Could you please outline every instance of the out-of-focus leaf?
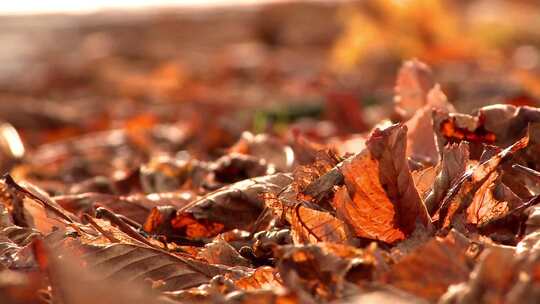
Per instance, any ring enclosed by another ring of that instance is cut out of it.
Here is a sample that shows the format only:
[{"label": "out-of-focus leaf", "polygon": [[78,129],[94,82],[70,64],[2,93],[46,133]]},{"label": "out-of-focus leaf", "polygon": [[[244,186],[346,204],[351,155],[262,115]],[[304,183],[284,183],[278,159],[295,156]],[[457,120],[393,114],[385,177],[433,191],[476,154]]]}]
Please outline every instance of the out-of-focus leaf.
[{"label": "out-of-focus leaf", "polygon": [[423,300],[423,299],[401,291],[401,290],[393,288],[377,286],[372,287],[374,288],[367,288],[361,292],[361,294],[353,298],[349,303],[356,304],[368,303],[387,304],[425,304],[429,302]]},{"label": "out-of-focus leaf", "polygon": [[301,297],[293,293],[291,294],[281,292],[277,292],[268,290],[259,290],[257,291],[239,292],[235,292],[228,294],[225,298],[224,303],[229,304],[246,304],[250,303],[265,304],[293,304],[304,303],[311,304],[316,302],[306,297]]},{"label": "out-of-focus leaf", "polygon": [[425,64],[417,60],[411,60],[403,63],[403,64],[399,71],[395,89],[395,96],[394,100],[397,112],[404,118],[409,118],[413,116],[415,112],[422,108],[426,102],[426,97],[428,92],[434,85],[431,69]]},{"label": "out-of-focus leaf", "polygon": [[[485,251],[481,256],[471,276],[466,285],[459,285],[453,289],[449,289],[448,293],[442,297],[440,303],[456,303],[460,304],[471,303],[506,303],[510,299],[505,295],[509,294],[518,277],[519,270],[517,261],[513,257],[513,249],[496,247]],[[507,271],[498,271],[503,268]]]},{"label": "out-of-focus leaf", "polygon": [[44,274],[37,271],[22,271],[0,270],[0,299],[2,299],[2,303],[9,304],[43,303],[47,299],[45,290],[47,287]]},{"label": "out-of-focus leaf", "polygon": [[404,239],[419,228],[426,228],[431,225],[431,221],[423,203],[416,189],[405,157],[406,137],[407,127],[400,125],[395,125],[383,130],[376,129],[367,143],[368,148],[343,165],[342,171],[345,177],[346,188],[339,191],[336,195],[333,203],[337,211],[337,215],[352,227],[357,236],[393,243]]},{"label": "out-of-focus leaf", "polygon": [[233,152],[250,155],[258,159],[264,160],[268,164],[274,166],[278,171],[283,172],[289,171],[295,161],[295,156],[292,148],[284,144],[278,139],[264,134],[254,135],[248,132],[244,132],[241,138],[234,146],[229,149],[230,152]]},{"label": "out-of-focus leaf", "polygon": [[415,112],[411,119],[405,123],[408,129],[407,138],[407,156],[430,161],[435,164],[437,164],[439,159],[439,154],[436,146],[435,137],[432,131],[433,127],[432,118],[432,114],[434,109],[445,112],[455,112],[454,108],[447,100],[439,85],[437,85],[428,92],[426,99],[427,99],[426,104]]},{"label": "out-of-focus leaf", "polygon": [[366,130],[366,124],[363,117],[361,102],[358,97],[354,93],[339,91],[331,92],[326,96],[326,107],[325,112],[327,119],[333,122],[339,132],[342,134],[354,133]]},{"label": "out-of-focus leaf", "polygon": [[146,280],[163,281],[158,290],[175,290],[194,287],[207,282],[215,275],[226,273],[226,269],[215,266],[191,259],[171,254],[164,251],[141,245],[122,243],[103,245],[89,243],[85,244],[78,241],[69,239],[64,241],[61,248],[84,253],[80,256],[85,267],[99,272],[101,279],[142,282]]},{"label": "out-of-focus leaf", "polygon": [[[47,273],[52,290],[52,302],[66,304],[77,303],[88,304],[97,302],[104,303],[144,303],[161,304],[170,303],[170,301],[153,296],[150,288],[143,286],[141,277],[137,277],[137,273],[133,273],[134,277],[129,277],[111,284],[110,272],[100,272],[107,268],[93,267],[86,263],[93,258],[88,254],[79,259],[78,254],[66,248],[52,248],[41,242],[36,242],[34,251],[39,261],[43,271]],[[138,266],[122,264],[122,258],[130,258],[120,255],[120,263],[127,273]],[[154,269],[150,268],[142,269],[148,273],[160,273],[161,269]]]},{"label": "out-of-focus leaf", "polygon": [[226,184],[237,182],[242,180],[266,175],[276,173],[276,168],[266,163],[266,160],[247,155],[235,153],[231,153],[220,158],[210,165],[209,168],[212,173],[215,180],[220,183],[228,183]]},{"label": "out-of-focus leaf", "polygon": [[411,252],[400,260],[386,273],[382,276],[382,280],[385,282],[419,297],[432,301],[436,301],[440,296],[444,294],[450,285],[459,283],[465,281],[469,277],[470,267],[470,260],[467,251],[471,243],[463,236],[456,232],[450,232],[450,234],[444,238],[435,238]]}]

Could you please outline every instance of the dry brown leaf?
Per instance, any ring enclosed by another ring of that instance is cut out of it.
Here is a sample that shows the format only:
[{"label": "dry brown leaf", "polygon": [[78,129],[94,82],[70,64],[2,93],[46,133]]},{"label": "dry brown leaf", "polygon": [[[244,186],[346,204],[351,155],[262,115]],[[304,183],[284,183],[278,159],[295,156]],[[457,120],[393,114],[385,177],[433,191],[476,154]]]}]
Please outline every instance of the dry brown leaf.
[{"label": "dry brown leaf", "polygon": [[444,147],[442,155],[442,162],[440,171],[437,176],[432,185],[431,190],[425,200],[426,207],[430,214],[435,214],[446,194],[454,183],[464,174],[468,164],[469,158],[469,153],[468,146],[465,142]]},{"label": "dry brown leaf", "polygon": [[[34,251],[42,269],[48,275],[48,279],[52,290],[51,294],[52,302],[66,304],[76,303],[89,304],[98,302],[107,304],[120,303],[128,303],[141,304],[145,303],[158,304],[165,304],[169,302],[164,299],[160,299],[152,295],[151,288],[146,288],[143,284],[143,279],[139,277],[134,277],[123,280],[112,281],[100,270],[100,267],[90,267],[86,263],[88,257],[85,256],[80,259],[78,253],[58,247],[53,248],[47,245],[43,242],[36,242],[34,246]],[[138,266],[124,264],[125,271],[130,271]],[[122,265],[122,258],[130,258],[121,256],[119,260]],[[155,269],[154,273],[158,273],[163,270]],[[148,275],[153,271],[147,271]],[[193,279],[198,280],[194,276]]]},{"label": "dry brown leaf", "polygon": [[468,170],[450,190],[445,197],[441,204],[441,208],[437,212],[440,227],[448,228],[456,221],[463,224],[466,219],[459,219],[471,204],[477,192],[486,182],[490,175],[496,171],[501,162],[516,152],[526,147],[529,141],[528,135],[511,146],[500,152],[486,161]]},{"label": "dry brown leaf", "polygon": [[287,217],[291,224],[293,240],[295,244],[308,244],[322,242],[330,242],[346,244],[349,240],[347,228],[343,222],[327,212],[315,210],[302,205],[303,204],[297,204],[290,212],[290,216]]},{"label": "dry brown leaf", "polygon": [[188,203],[194,198],[194,194],[187,192],[176,192],[154,193],[146,195],[138,194],[123,196],[99,193],[91,193],[56,196],[52,198],[65,209],[79,216],[84,213],[95,215],[95,209],[99,207],[105,207],[116,213],[124,216],[138,223],[143,224],[148,214],[154,207],[170,205],[180,208]]},{"label": "dry brown leaf", "polygon": [[179,209],[174,215],[169,213],[165,216],[161,216],[159,210],[155,209],[150,214],[143,227],[147,233],[162,233],[169,237],[185,237],[192,239],[213,237],[222,232],[236,229],[249,230],[259,216],[264,207],[263,193],[277,193],[292,182],[290,175],[278,173],[271,175],[244,180],[219,189],[200,198]]},{"label": "dry brown leaf", "polygon": [[[431,166],[429,167],[413,171],[411,173],[416,188],[421,197],[425,200],[431,191],[439,170],[439,166]],[[427,202],[426,205],[427,207]]]},{"label": "dry brown leaf", "polygon": [[501,176],[496,172],[492,172],[482,186],[477,190],[470,205],[467,209],[467,222],[475,225],[482,226],[495,219],[503,217],[505,214],[523,204],[520,198],[515,195],[511,190],[502,183]]},{"label": "dry brown leaf", "polygon": [[399,125],[394,125],[383,130],[376,129],[367,143],[368,148],[343,165],[342,171],[345,178],[346,190],[341,190],[335,195],[334,203],[338,216],[351,226],[357,236],[392,243],[402,240],[413,233],[418,227],[426,228],[430,226],[431,222],[424,205],[415,187],[405,156],[406,134],[407,130],[405,126]]},{"label": "dry brown leaf", "polygon": [[352,259],[343,259],[324,249],[316,245],[307,245],[305,246],[283,246],[278,249],[277,255],[279,259],[277,266],[281,278],[286,286],[294,290],[298,289],[303,290],[321,300],[330,300],[339,298],[345,293],[346,279],[347,272],[351,269],[352,263]]},{"label": "dry brown leaf", "polygon": [[250,265],[249,261],[242,257],[234,247],[233,247],[227,242],[223,240],[218,237],[211,243],[205,245],[204,249],[201,250],[198,255],[201,258],[205,260],[210,264],[217,264],[229,266],[242,266],[249,267]]},{"label": "dry brown leaf", "polygon": [[81,256],[84,266],[94,270],[100,275],[100,279],[113,280],[127,280],[143,282],[146,280],[163,281],[163,284],[159,286],[159,290],[166,291],[194,287],[207,282],[215,275],[227,273],[226,268],[222,268],[185,257],[171,254],[161,250],[141,245],[121,243],[104,245],[88,243],[84,244],[76,240],[65,239],[60,245],[63,250],[68,250]]},{"label": "dry brown leaf", "polygon": [[315,161],[310,164],[296,167],[293,172],[293,177],[294,181],[291,185],[296,193],[301,197],[304,191],[317,179],[329,171],[338,164],[339,158],[334,151],[330,150],[323,150],[317,152],[315,156]]}]

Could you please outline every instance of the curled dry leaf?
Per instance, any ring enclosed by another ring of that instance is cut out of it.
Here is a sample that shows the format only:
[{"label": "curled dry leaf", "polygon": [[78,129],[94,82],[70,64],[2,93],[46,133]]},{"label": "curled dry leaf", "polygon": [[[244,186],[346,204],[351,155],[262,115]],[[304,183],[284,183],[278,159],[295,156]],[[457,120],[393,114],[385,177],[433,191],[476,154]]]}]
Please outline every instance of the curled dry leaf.
[{"label": "curled dry leaf", "polygon": [[425,168],[416,170],[411,172],[415,186],[420,196],[425,200],[429,194],[437,176],[439,170],[439,166],[432,166]]},{"label": "curled dry leaf", "polygon": [[6,269],[27,268],[35,268],[35,261],[28,247],[33,240],[41,236],[40,231],[30,228],[17,226],[13,223],[5,206],[0,203],[0,270]]},{"label": "curled dry leaf", "polygon": [[440,170],[432,185],[431,190],[425,200],[426,208],[430,214],[434,214],[439,207],[442,200],[451,187],[466,171],[469,159],[469,152],[467,143],[459,143],[444,147],[442,155],[442,161]]},{"label": "curled dry leaf", "polygon": [[0,186],[0,191],[2,194],[2,202],[7,209],[11,211],[15,223],[23,227],[36,228],[40,231],[48,233],[59,227],[65,227],[67,224],[77,222],[76,216],[65,210],[60,206],[43,191],[30,184],[24,182],[20,184],[16,182],[8,175],[3,177]]},{"label": "curled dry leaf", "polygon": [[483,195],[483,192],[477,192],[482,186],[489,187],[489,177],[493,174],[497,174],[496,170],[502,161],[506,159],[518,151],[526,147],[529,141],[528,135],[514,144],[500,152],[491,158],[468,170],[450,190],[442,201],[441,206],[437,213],[440,227],[450,227],[455,221],[465,223],[465,219],[460,219],[472,203],[475,197],[479,195]]},{"label": "curled dry leaf", "polygon": [[473,115],[469,115],[457,113],[446,113],[438,111],[433,114],[434,130],[437,137],[439,150],[449,142],[459,142],[465,140],[472,143],[478,143],[495,144],[501,147],[506,147],[512,144],[524,136],[527,132],[527,128],[530,123],[540,122],[540,112],[537,108],[525,107],[518,107],[510,105],[494,105],[481,108]]},{"label": "curled dry leaf", "polygon": [[338,163],[340,159],[332,150],[324,150],[316,152],[315,159],[314,163],[296,167],[293,172],[293,182],[291,185],[296,193],[298,193],[301,198],[309,199],[312,192],[309,188],[313,183],[316,180],[335,167]]},{"label": "curled dry leaf", "polygon": [[346,186],[335,195],[334,203],[338,216],[344,220],[359,237],[374,239],[392,243],[402,240],[413,233],[418,228],[427,228],[431,225],[431,221],[423,203],[416,189],[405,157],[406,137],[407,128],[402,125],[394,125],[383,130],[376,129],[369,139],[365,150],[343,165],[342,169]]},{"label": "curled dry leaf", "polygon": [[[172,218],[157,216],[158,212],[155,208],[144,225],[146,232],[152,233],[158,230],[163,231],[170,230],[174,235],[186,237],[191,239],[212,237],[222,232],[234,229],[250,230],[251,225],[256,221],[264,207],[263,193],[278,193],[281,189],[290,184],[292,180],[289,174],[278,174],[249,179],[224,187],[198,199],[179,209]],[[170,229],[158,229],[162,225],[170,226]]]},{"label": "curled dry leaf", "polygon": [[352,259],[343,259],[332,253],[332,250],[326,250],[321,247],[313,245],[305,246],[282,246],[277,254],[279,258],[279,262],[277,266],[280,276],[285,284],[296,289],[303,290],[321,300],[332,300],[340,297],[346,292],[345,287],[347,285],[346,278],[347,273],[352,267]]},{"label": "curled dry leaf", "polygon": [[467,209],[467,222],[479,226],[484,226],[494,220],[502,217],[523,204],[522,200],[513,193],[512,190],[502,183],[501,176],[494,171],[487,179],[483,185],[479,188],[470,205]]}]

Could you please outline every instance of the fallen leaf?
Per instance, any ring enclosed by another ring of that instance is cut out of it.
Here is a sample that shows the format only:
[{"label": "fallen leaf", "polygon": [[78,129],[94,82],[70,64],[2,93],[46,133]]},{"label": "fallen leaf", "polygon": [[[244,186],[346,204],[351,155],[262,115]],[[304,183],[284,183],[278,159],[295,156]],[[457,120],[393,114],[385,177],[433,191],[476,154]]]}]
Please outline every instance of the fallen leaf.
[{"label": "fallen leaf", "polygon": [[405,124],[409,130],[407,134],[407,156],[410,157],[431,161],[433,164],[437,164],[439,159],[439,154],[436,146],[435,137],[431,130],[433,129],[432,114],[434,109],[445,112],[455,112],[454,108],[447,100],[439,85],[436,85],[428,92],[426,104],[415,112],[411,119],[408,120]]},{"label": "fallen leaf", "polygon": [[509,157],[516,152],[526,147],[529,141],[528,135],[497,154],[489,159],[468,170],[452,188],[448,192],[441,204],[440,208],[437,212],[440,227],[448,228],[469,208],[477,192],[486,182],[490,175],[496,171],[501,162]]},{"label": "fallen leaf", "polygon": [[430,214],[434,214],[440,206],[440,204],[449,190],[466,171],[469,159],[469,153],[468,146],[465,142],[444,147],[442,155],[442,161],[440,170],[432,185],[431,190],[425,200],[426,207]]},{"label": "fallen leaf", "polygon": [[[224,187],[198,199],[179,209],[172,218],[157,221],[173,229],[157,229],[161,231],[169,231],[176,236],[183,236],[191,239],[212,237],[222,232],[234,229],[250,230],[251,225],[256,221],[264,207],[263,193],[276,193],[291,183],[292,179],[288,174],[277,174],[249,179]],[[153,233],[160,224],[148,224],[155,223],[152,218],[153,211],[144,226],[147,232]]]},{"label": "fallen leaf", "polygon": [[431,222],[424,205],[416,189],[405,157],[406,137],[407,127],[400,125],[394,125],[386,129],[374,131],[367,143],[368,148],[343,165],[342,171],[345,178],[346,190],[337,193],[334,200],[334,204],[338,215],[353,229],[357,236],[393,243],[403,240],[417,229],[421,227],[425,229],[430,226]]},{"label": "fallen leaf", "polygon": [[471,242],[457,232],[452,231],[444,238],[438,238],[432,239],[425,244],[414,250],[393,265],[389,271],[382,276],[382,281],[419,297],[432,301],[436,301],[440,296],[444,294],[449,286],[462,282],[468,279],[471,269],[467,251]]},{"label": "fallen leaf", "polygon": [[349,239],[347,228],[344,223],[327,212],[315,210],[302,205],[303,204],[298,204],[290,210],[290,214],[287,218],[291,224],[292,232],[292,237],[295,244],[306,244],[322,242],[348,243]]},{"label": "fallen leaf", "polygon": [[394,101],[397,112],[404,118],[410,118],[418,110],[423,107],[426,102],[426,96],[429,90],[434,86],[434,82],[432,78],[432,71],[427,65],[415,59],[404,62],[399,71],[395,89],[395,94]]},{"label": "fallen leaf", "polygon": [[237,287],[243,290],[273,290],[283,286],[277,272],[273,267],[264,266],[256,269],[253,274],[245,278],[242,278],[234,282]]}]

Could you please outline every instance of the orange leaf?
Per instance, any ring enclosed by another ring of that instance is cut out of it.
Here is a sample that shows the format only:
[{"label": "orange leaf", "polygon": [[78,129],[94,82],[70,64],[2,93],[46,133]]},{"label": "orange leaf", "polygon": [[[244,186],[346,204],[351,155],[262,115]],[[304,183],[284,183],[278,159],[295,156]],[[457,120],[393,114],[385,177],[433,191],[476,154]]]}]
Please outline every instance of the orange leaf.
[{"label": "orange leaf", "polygon": [[351,160],[345,163],[342,170],[344,175],[347,192],[343,189],[335,195],[334,205],[339,216],[345,220],[354,230],[357,236],[393,243],[404,239],[415,231],[419,222],[424,227],[430,226],[430,220],[424,205],[415,187],[405,156],[406,136],[407,128],[402,125],[394,125],[382,130],[376,129],[367,143],[367,148]]},{"label": "orange leaf", "polygon": [[344,223],[327,212],[315,210],[304,206],[298,203],[291,211],[290,219],[291,223],[293,240],[296,244],[304,244],[324,242],[347,243],[348,237],[347,229]]}]

